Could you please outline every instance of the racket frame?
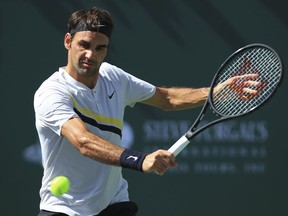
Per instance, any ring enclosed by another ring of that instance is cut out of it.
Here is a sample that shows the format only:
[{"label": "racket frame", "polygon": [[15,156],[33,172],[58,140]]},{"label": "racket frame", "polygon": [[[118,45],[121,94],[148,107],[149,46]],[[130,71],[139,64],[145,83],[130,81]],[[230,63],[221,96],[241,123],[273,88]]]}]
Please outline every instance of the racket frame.
[{"label": "racket frame", "polygon": [[[184,149],[197,134],[209,127],[220,122],[231,119],[232,118],[236,118],[247,115],[252,112],[258,109],[268,102],[271,97],[275,94],[282,82],[283,78],[283,73],[284,69],[281,57],[278,54],[274,49],[267,45],[259,43],[254,43],[245,46],[237,50],[228,57],[222,64],[218,69],[212,80],[210,87],[209,94],[208,92],[208,97],[203,106],[200,113],[197,118],[187,132],[176,141],[168,150],[169,152],[173,153],[175,157]],[[278,84],[275,87],[272,93],[260,104],[254,108],[246,112],[239,114],[231,116],[225,115],[219,112],[214,108],[213,103],[213,89],[215,86],[216,81],[219,75],[219,72],[229,63],[231,58],[237,54],[253,47],[263,47],[272,51],[276,55],[280,62],[281,72]],[[208,108],[212,108],[211,109],[215,116],[220,116],[220,118],[216,119],[201,127],[197,129],[198,125],[206,114]]]}]

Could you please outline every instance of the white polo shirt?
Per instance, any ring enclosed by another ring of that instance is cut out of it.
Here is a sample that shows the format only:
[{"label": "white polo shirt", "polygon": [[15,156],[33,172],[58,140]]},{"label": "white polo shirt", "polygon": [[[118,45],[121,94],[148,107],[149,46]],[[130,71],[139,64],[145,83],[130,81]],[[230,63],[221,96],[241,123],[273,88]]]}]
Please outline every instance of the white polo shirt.
[{"label": "white polo shirt", "polygon": [[[152,96],[155,92],[156,87],[125,72],[117,67],[107,63],[103,63],[100,68],[98,80],[94,89],[90,89],[83,84],[75,80],[62,68],[45,80],[36,92],[34,98],[34,105],[36,122],[36,126],[41,144],[42,156],[42,161],[44,170],[40,194],[41,200],[40,205],[40,209],[65,213],[69,215],[80,215],[82,216],[95,215],[112,203],[129,200],[126,180],[122,178],[121,167],[106,165],[91,159],[83,156],[65,137],[60,134],[62,125],[69,119],[73,117],[80,117],[86,124],[91,132],[117,145],[121,145],[121,140],[124,112],[127,105],[132,106],[137,102],[144,100]],[[49,190],[49,186],[52,179],[60,175],[67,176],[70,180],[71,186],[68,192],[70,199],[65,196],[60,197],[56,197],[51,194]]]}]

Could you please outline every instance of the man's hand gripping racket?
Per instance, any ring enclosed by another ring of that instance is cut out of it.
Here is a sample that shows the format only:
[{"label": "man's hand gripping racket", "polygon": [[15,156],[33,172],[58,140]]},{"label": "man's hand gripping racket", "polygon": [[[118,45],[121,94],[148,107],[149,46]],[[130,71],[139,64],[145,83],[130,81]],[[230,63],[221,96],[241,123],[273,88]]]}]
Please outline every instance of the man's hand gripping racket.
[{"label": "man's hand gripping racket", "polygon": [[[219,122],[233,118],[239,117],[250,113],[264,105],[274,94],[282,81],[283,67],[280,56],[269,46],[262,44],[251,44],[240,49],[235,52],[229,57],[225,61],[218,70],[211,84],[209,95],[199,115],[196,120],[187,132],[167,150],[176,156],[189,144],[192,138],[205,129]],[[209,107],[214,112],[214,120],[211,120],[204,125],[199,124],[203,118]]]}]

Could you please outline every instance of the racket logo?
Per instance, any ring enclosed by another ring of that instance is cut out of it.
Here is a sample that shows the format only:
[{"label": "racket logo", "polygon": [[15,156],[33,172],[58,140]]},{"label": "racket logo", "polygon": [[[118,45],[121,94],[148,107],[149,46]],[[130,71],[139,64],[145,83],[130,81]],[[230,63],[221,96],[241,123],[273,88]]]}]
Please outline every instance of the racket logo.
[{"label": "racket logo", "polygon": [[248,58],[249,57],[244,57],[244,59],[237,71],[233,76],[232,81],[229,86],[230,86],[230,89],[235,91],[237,96],[244,101],[248,101],[251,100],[260,94],[267,84],[267,80],[260,80],[261,76],[261,72],[255,68],[255,67],[252,63]]},{"label": "racket logo", "polygon": [[245,72],[249,70],[249,69],[252,65],[251,61],[247,58],[249,57],[244,57],[244,61],[243,59],[242,65],[240,65],[238,72],[237,72],[233,75],[243,75],[244,73]]}]

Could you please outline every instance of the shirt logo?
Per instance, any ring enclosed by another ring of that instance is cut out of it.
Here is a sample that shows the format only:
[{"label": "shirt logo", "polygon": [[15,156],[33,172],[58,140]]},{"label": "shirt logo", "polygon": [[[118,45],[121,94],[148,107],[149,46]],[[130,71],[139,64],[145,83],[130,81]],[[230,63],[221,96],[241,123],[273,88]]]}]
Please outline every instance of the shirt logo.
[{"label": "shirt logo", "polygon": [[110,100],[113,96],[115,92],[114,90],[113,92],[110,96],[109,94],[108,97]]}]

